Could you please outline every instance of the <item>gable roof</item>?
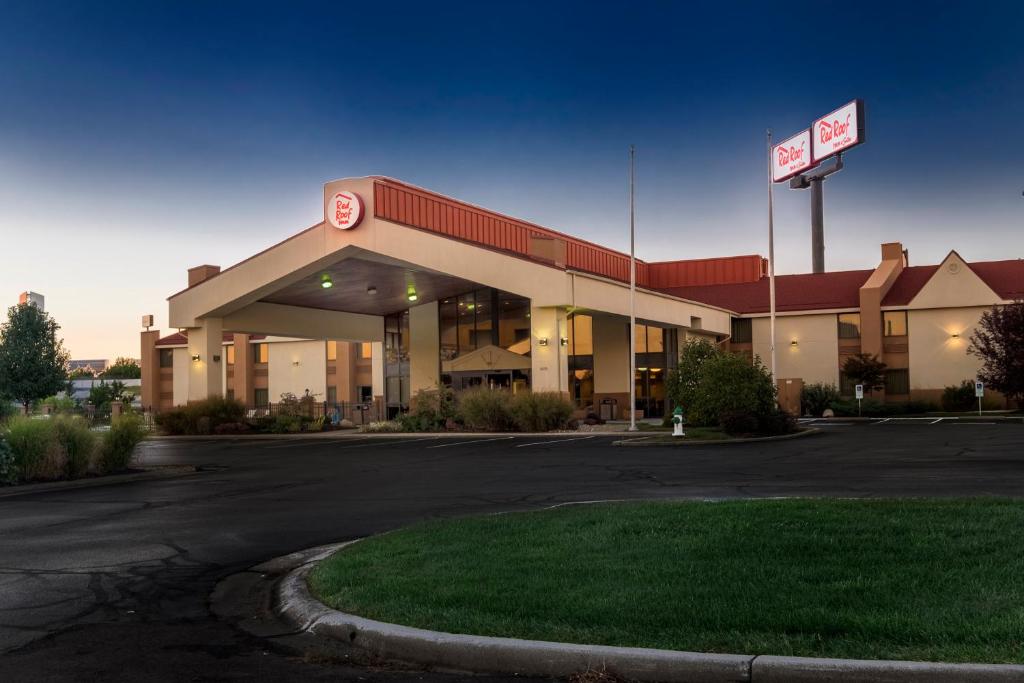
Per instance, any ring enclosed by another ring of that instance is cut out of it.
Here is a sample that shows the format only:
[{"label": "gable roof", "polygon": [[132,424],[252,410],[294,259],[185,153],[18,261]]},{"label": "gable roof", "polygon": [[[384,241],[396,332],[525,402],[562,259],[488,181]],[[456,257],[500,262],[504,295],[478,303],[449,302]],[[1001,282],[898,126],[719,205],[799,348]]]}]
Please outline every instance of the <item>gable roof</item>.
[{"label": "gable roof", "polygon": [[[855,270],[813,274],[776,275],[776,307],[778,311],[792,311],[859,308],[859,290],[874,270]],[[741,314],[769,312],[769,278],[762,278],[756,282],[665,288],[659,290],[676,296],[725,308]]]}]

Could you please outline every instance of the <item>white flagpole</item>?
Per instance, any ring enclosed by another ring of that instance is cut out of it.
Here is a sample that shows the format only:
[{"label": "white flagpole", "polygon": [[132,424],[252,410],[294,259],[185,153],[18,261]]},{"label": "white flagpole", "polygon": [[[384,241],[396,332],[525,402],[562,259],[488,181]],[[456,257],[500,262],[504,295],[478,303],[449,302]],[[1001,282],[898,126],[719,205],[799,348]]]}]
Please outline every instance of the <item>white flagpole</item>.
[{"label": "white flagpole", "polygon": [[630,291],[629,368],[629,408],[630,420],[629,431],[637,431],[635,416],[636,396],[636,384],[635,331],[636,327],[635,306],[636,273],[635,252],[635,147],[630,144],[629,153],[630,164],[629,177],[629,216],[630,238]]},{"label": "white flagpole", "polygon": [[768,226],[769,280],[770,326],[770,367],[773,383],[777,383],[776,364],[776,301],[775,278],[774,243],[773,187],[772,160],[771,156],[772,150],[772,134],[769,128],[767,132],[768,180]]}]

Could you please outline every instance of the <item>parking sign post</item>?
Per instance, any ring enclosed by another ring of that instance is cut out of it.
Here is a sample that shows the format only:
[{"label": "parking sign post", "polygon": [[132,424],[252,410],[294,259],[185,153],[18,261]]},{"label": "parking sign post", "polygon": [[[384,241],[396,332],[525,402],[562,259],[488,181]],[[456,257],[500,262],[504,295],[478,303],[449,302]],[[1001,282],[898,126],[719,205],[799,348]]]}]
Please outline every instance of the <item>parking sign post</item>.
[{"label": "parking sign post", "polygon": [[864,396],[864,386],[861,384],[856,384],[855,387],[855,396],[858,402],[858,417],[862,416],[861,415],[861,402]]},{"label": "parking sign post", "polygon": [[984,383],[980,381],[975,381],[975,393],[978,400],[978,413],[980,417],[982,414],[982,400],[984,393]]}]

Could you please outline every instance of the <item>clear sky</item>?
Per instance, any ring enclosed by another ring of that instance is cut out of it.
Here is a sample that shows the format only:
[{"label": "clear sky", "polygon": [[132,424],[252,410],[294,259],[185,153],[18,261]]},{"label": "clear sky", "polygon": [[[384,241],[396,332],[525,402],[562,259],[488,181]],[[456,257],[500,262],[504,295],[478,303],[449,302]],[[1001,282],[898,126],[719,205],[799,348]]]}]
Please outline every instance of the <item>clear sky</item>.
[{"label": "clear sky", "polygon": [[[847,168],[825,183],[827,266],[830,270],[874,267],[882,241],[902,240],[913,263],[935,263],[953,248],[970,261],[1024,257],[1024,2],[535,3],[73,2],[3,2],[0,17],[0,303],[11,305],[25,288],[43,293],[74,357],[138,356],[139,317],[150,312],[166,331],[166,297],[184,286],[187,267],[204,263],[230,265],[322,219],[321,186],[328,178],[385,174],[621,249],[627,247],[627,147],[638,148],[638,257],[653,260],[767,252],[765,128],[785,137],[856,96],[866,101],[868,142],[847,155]],[[810,270],[808,195],[782,184],[776,188],[778,272]]]}]

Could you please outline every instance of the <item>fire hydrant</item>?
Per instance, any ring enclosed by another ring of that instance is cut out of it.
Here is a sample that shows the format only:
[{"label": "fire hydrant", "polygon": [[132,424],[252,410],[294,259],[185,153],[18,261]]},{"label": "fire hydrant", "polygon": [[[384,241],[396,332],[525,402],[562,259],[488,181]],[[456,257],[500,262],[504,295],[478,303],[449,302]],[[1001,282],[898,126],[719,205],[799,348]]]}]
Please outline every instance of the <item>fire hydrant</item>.
[{"label": "fire hydrant", "polygon": [[684,437],[685,435],[683,426],[684,424],[684,420],[682,407],[677,406],[674,411],[672,416],[673,432],[673,437]]}]

